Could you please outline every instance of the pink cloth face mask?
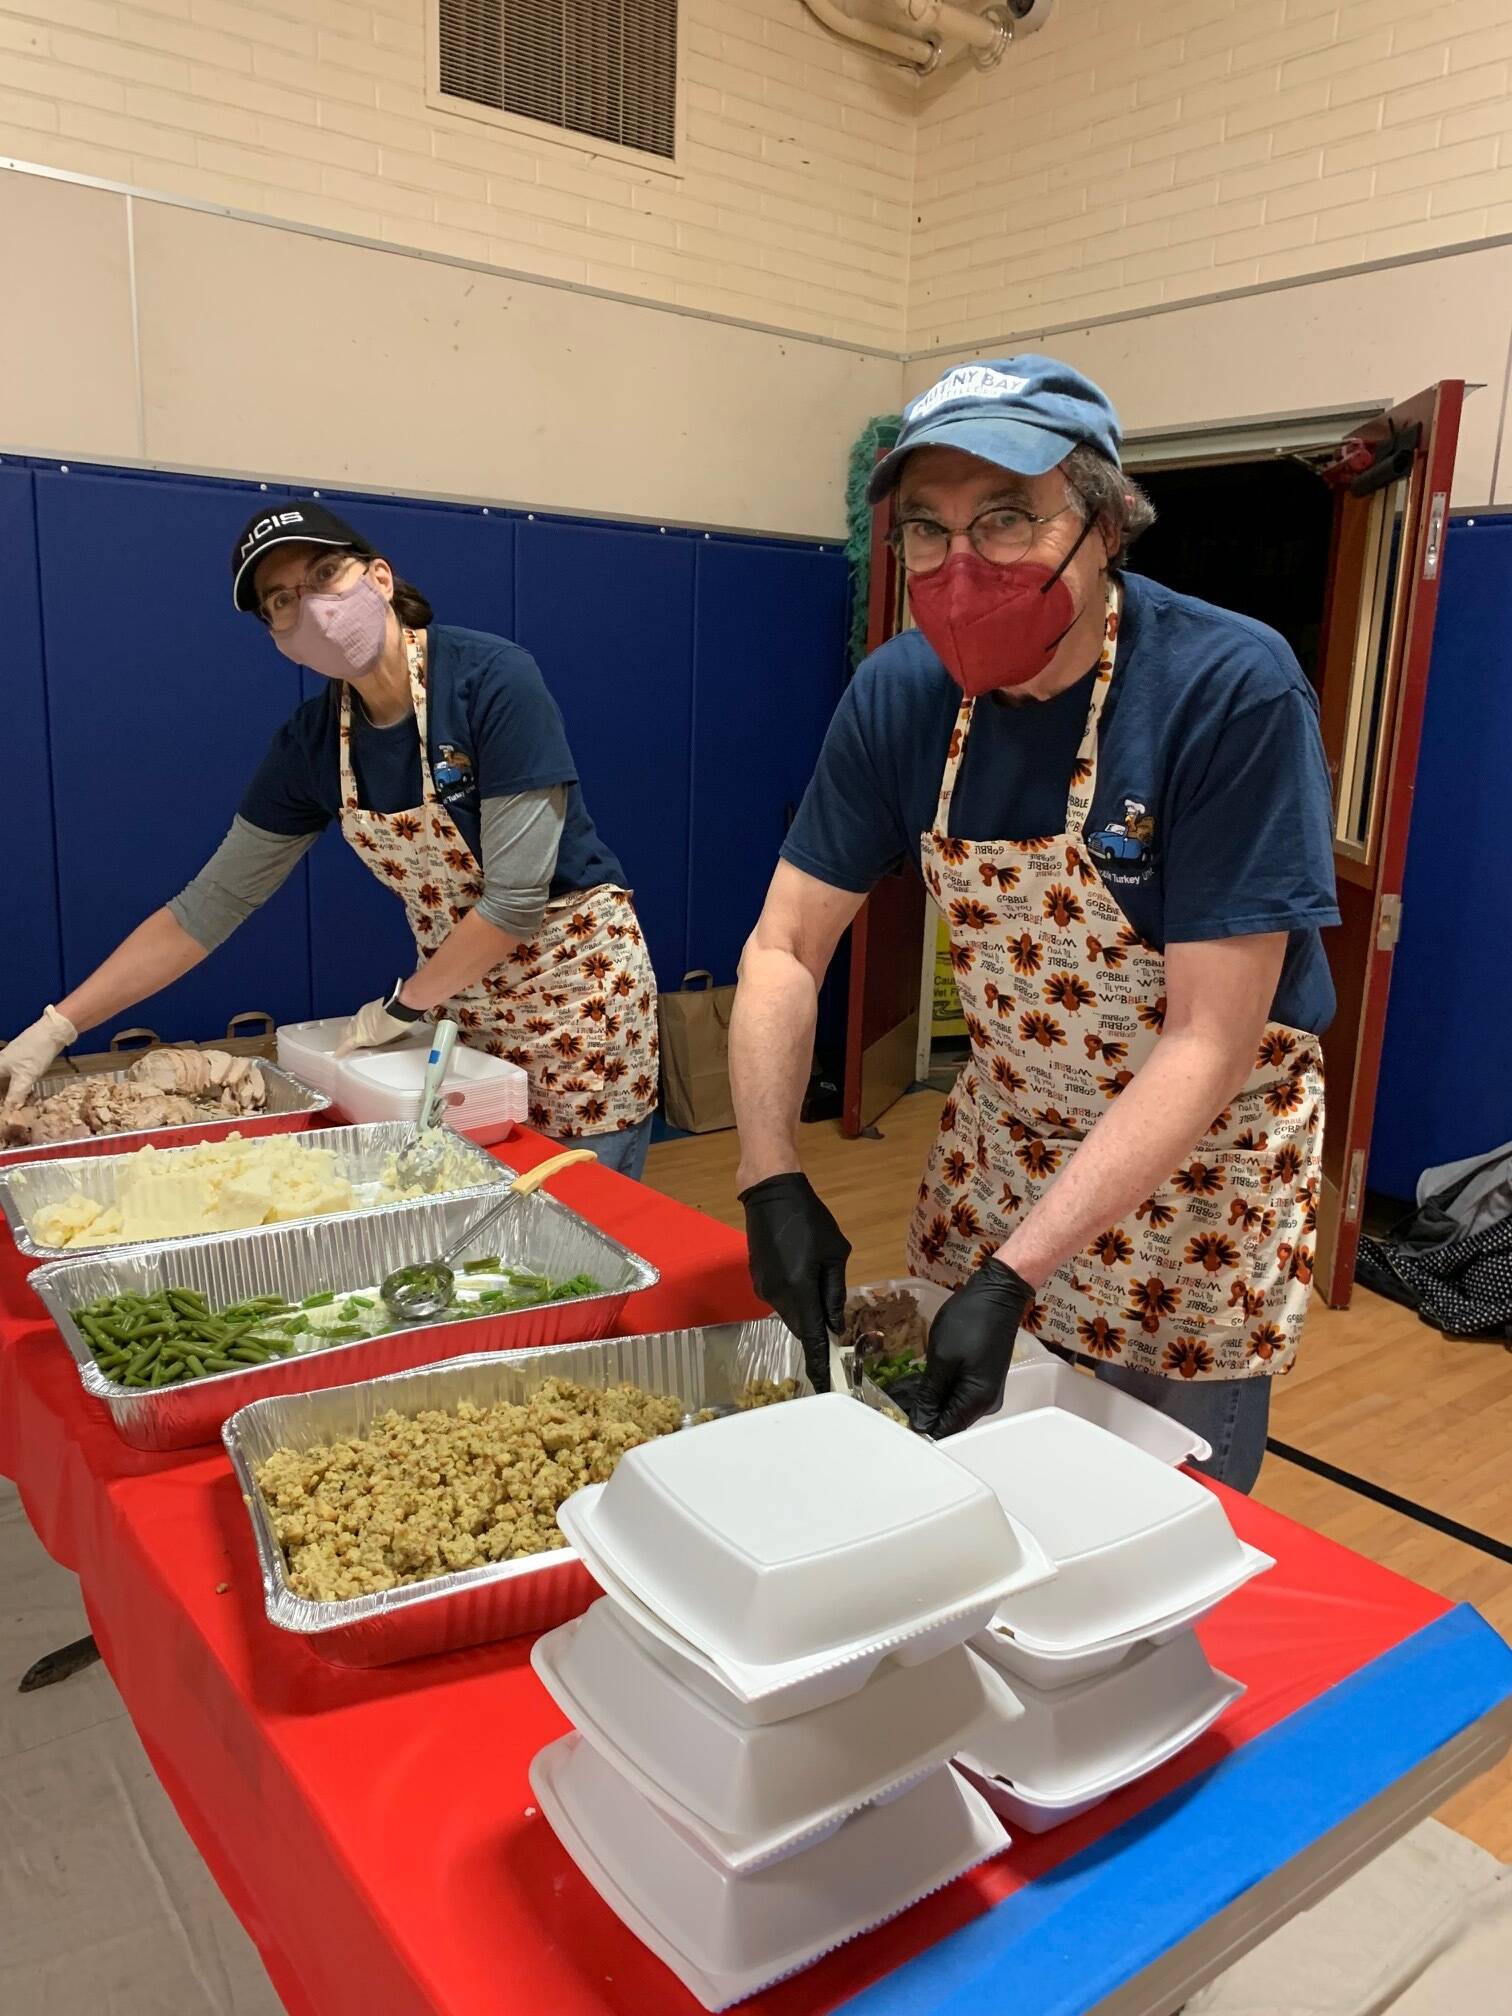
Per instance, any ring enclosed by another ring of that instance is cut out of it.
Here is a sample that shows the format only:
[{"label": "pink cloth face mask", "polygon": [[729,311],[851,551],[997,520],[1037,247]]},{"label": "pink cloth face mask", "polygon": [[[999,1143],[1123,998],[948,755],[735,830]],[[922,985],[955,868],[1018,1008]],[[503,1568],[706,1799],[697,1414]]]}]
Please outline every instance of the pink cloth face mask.
[{"label": "pink cloth face mask", "polygon": [[389,603],[366,574],[351,588],[343,592],[310,593],[302,598],[297,621],[289,631],[273,635],[274,644],[285,657],[328,679],[361,681],[372,673],[381,659],[387,635]]}]

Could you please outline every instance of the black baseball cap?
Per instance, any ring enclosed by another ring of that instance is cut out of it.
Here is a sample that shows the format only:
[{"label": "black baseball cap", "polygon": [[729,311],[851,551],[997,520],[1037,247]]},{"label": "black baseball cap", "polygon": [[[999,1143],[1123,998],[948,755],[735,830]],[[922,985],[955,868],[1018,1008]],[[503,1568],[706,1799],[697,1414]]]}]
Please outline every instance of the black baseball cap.
[{"label": "black baseball cap", "polygon": [[269,551],[283,544],[301,544],[347,549],[365,558],[374,558],[377,550],[334,513],[315,500],[291,498],[261,509],[246,522],[238,536],[231,555],[234,607],[246,613],[257,613],[254,579],[257,566]]}]

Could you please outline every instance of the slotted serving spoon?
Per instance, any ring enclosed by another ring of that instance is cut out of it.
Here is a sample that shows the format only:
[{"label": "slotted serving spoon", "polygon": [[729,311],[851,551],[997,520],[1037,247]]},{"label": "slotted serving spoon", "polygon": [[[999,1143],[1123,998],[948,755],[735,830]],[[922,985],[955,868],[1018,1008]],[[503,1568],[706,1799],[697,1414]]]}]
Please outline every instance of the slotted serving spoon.
[{"label": "slotted serving spoon", "polygon": [[457,1022],[447,1019],[436,1024],[426,1065],[414,1132],[395,1158],[395,1177],[400,1188],[432,1191],[442,1172],[449,1144],[438,1129],[442,1086],[459,1033]]},{"label": "slotted serving spoon", "polygon": [[380,1293],[386,1308],[401,1321],[414,1323],[431,1319],[447,1308],[453,1300],[454,1276],[450,1263],[488,1228],[495,1224],[552,1175],[574,1164],[598,1159],[591,1150],[575,1149],[558,1154],[512,1180],[503,1198],[491,1204],[483,1214],[473,1220],[439,1257],[393,1271],[381,1284]]}]

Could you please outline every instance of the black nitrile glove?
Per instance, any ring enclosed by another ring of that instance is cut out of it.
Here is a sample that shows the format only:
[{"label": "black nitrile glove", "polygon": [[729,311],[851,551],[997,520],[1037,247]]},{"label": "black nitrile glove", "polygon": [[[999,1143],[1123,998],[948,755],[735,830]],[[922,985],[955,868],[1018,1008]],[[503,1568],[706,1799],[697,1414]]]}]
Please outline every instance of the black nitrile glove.
[{"label": "black nitrile glove", "polygon": [[830,1391],[829,1331],[841,1332],[844,1323],[845,1269],[851,1249],[836,1221],[801,1171],[766,1178],[739,1195],[745,1209],[751,1278],[756,1294],[773,1308],[802,1343],[809,1379],[817,1393]]},{"label": "black nitrile glove", "polygon": [[995,1257],[986,1261],[937,1313],[930,1330],[923,1390],[909,1410],[914,1431],[939,1438],[959,1432],[1000,1403],[1020,1321],[1034,1299],[1034,1289],[1013,1269]]}]

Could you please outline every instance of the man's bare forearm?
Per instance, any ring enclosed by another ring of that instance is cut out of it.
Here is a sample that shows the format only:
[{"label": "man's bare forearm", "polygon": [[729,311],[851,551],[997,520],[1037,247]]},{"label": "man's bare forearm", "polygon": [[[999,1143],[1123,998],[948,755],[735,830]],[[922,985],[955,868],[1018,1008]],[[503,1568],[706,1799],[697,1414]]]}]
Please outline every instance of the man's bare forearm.
[{"label": "man's bare forearm", "polygon": [[1095,1124],[1038,1203],[1022,1219],[998,1253],[1000,1258],[1036,1287],[1169,1180],[1246,1079],[1253,1052],[1203,1032],[1163,1036],[1127,1087]]},{"label": "man's bare forearm", "polygon": [[760,948],[753,940],[743,959],[730,1033],[730,1073],[742,1153],[736,1183],[740,1191],[772,1175],[798,1169],[797,1132],[803,1097],[809,1078],[817,1016],[817,989],[810,971],[789,951]]}]

